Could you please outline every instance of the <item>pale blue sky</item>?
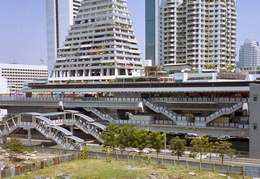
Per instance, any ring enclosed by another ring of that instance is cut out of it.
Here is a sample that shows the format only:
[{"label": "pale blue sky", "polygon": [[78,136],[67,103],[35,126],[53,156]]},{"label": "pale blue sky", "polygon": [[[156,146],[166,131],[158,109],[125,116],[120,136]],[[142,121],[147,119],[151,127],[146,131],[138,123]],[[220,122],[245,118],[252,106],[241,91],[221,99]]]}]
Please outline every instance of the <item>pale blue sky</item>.
[{"label": "pale blue sky", "polygon": [[[0,0],[0,35],[1,33],[0,42],[0,63],[9,63],[14,62],[22,64],[32,64],[39,65],[41,57],[46,65],[46,30],[45,7],[45,0]],[[240,47],[243,43],[245,39],[252,39],[260,41],[260,0],[237,0],[238,25],[237,26],[237,47]],[[136,31],[137,39],[139,43],[144,57],[145,33],[144,15],[145,9],[144,10],[145,0],[128,0],[128,5]]]}]

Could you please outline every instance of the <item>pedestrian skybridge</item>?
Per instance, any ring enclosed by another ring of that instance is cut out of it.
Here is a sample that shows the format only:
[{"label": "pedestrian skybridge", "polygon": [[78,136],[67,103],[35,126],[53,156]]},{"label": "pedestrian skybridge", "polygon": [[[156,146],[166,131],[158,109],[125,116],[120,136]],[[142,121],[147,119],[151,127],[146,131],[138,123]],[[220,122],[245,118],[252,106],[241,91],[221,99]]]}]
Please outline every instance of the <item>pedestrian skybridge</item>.
[{"label": "pedestrian skybridge", "polygon": [[[0,143],[5,143],[8,135],[13,134],[21,129],[28,130],[28,145],[31,146],[31,130],[35,129],[48,139],[50,139],[54,141],[64,149],[77,150],[81,150],[83,145],[87,144],[87,141],[73,135],[73,128],[76,127],[82,130],[84,133],[89,134],[96,138],[101,144],[103,141],[100,136],[100,135],[105,128],[105,126],[101,124],[96,122],[91,118],[74,110],[66,110],[62,112],[46,113],[21,113],[16,115],[11,118],[7,119],[0,128]],[[70,131],[64,128],[65,127],[69,127]]]}]

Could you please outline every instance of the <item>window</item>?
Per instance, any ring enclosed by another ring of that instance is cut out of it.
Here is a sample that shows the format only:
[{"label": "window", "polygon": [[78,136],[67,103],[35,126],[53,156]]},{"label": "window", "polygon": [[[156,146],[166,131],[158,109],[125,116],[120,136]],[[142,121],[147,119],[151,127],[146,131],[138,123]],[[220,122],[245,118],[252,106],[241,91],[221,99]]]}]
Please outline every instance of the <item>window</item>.
[{"label": "window", "polygon": [[255,131],[259,130],[258,129],[257,123],[253,123],[253,130]]},{"label": "window", "polygon": [[255,97],[254,95],[253,100],[256,101],[258,100],[256,95]]}]

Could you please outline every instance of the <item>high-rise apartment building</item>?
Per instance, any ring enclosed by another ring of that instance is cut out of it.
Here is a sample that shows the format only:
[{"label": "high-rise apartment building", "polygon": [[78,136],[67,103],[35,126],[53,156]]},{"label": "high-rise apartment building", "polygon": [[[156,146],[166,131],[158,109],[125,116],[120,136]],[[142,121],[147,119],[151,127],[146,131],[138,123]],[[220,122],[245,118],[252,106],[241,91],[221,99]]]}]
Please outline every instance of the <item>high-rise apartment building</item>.
[{"label": "high-rise apartment building", "polygon": [[70,29],[63,46],[59,48],[58,53],[49,81],[51,83],[60,83],[77,82],[81,83],[99,81],[108,81],[117,78],[131,77],[140,74],[139,72],[143,69],[143,62],[142,62],[138,44],[135,37],[133,25],[131,21],[127,5],[126,0],[83,0],[79,8],[79,12],[74,19],[74,22]]},{"label": "high-rise apartment building", "polygon": [[[156,0],[150,4],[150,0],[146,0],[146,33],[151,35],[154,29],[155,39],[158,38],[158,40],[153,40],[152,37],[146,39],[146,48],[156,46],[155,48],[151,48],[146,53],[146,58],[154,59],[154,65],[160,65],[184,63],[188,63],[193,64],[193,70],[201,72],[225,70],[227,65],[235,67],[236,63],[235,59],[236,55],[236,4],[235,0]],[[159,19],[157,21],[153,19]]]},{"label": "high-rise apartment building", "polygon": [[252,70],[256,68],[258,66],[260,66],[260,49],[259,44],[258,42],[253,40],[248,40],[248,38],[240,48],[239,53],[239,58],[238,67],[241,68],[251,68]]},{"label": "high-rise apartment building", "polygon": [[69,28],[73,23],[73,19],[78,11],[78,8],[80,5],[81,0],[46,0],[46,15],[47,37],[47,55],[48,67],[49,73],[52,68],[56,57],[57,57],[57,48],[62,47],[64,40],[65,42],[65,37],[68,33]]}]

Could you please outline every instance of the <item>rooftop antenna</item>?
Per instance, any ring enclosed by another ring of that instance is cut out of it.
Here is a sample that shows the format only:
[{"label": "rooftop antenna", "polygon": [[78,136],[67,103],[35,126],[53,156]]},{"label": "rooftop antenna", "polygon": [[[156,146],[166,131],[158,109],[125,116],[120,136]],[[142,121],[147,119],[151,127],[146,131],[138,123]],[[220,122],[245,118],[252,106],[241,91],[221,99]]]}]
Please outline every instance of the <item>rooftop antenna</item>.
[{"label": "rooftop antenna", "polygon": [[40,62],[41,60],[41,65],[44,65],[44,61],[41,57]]}]

